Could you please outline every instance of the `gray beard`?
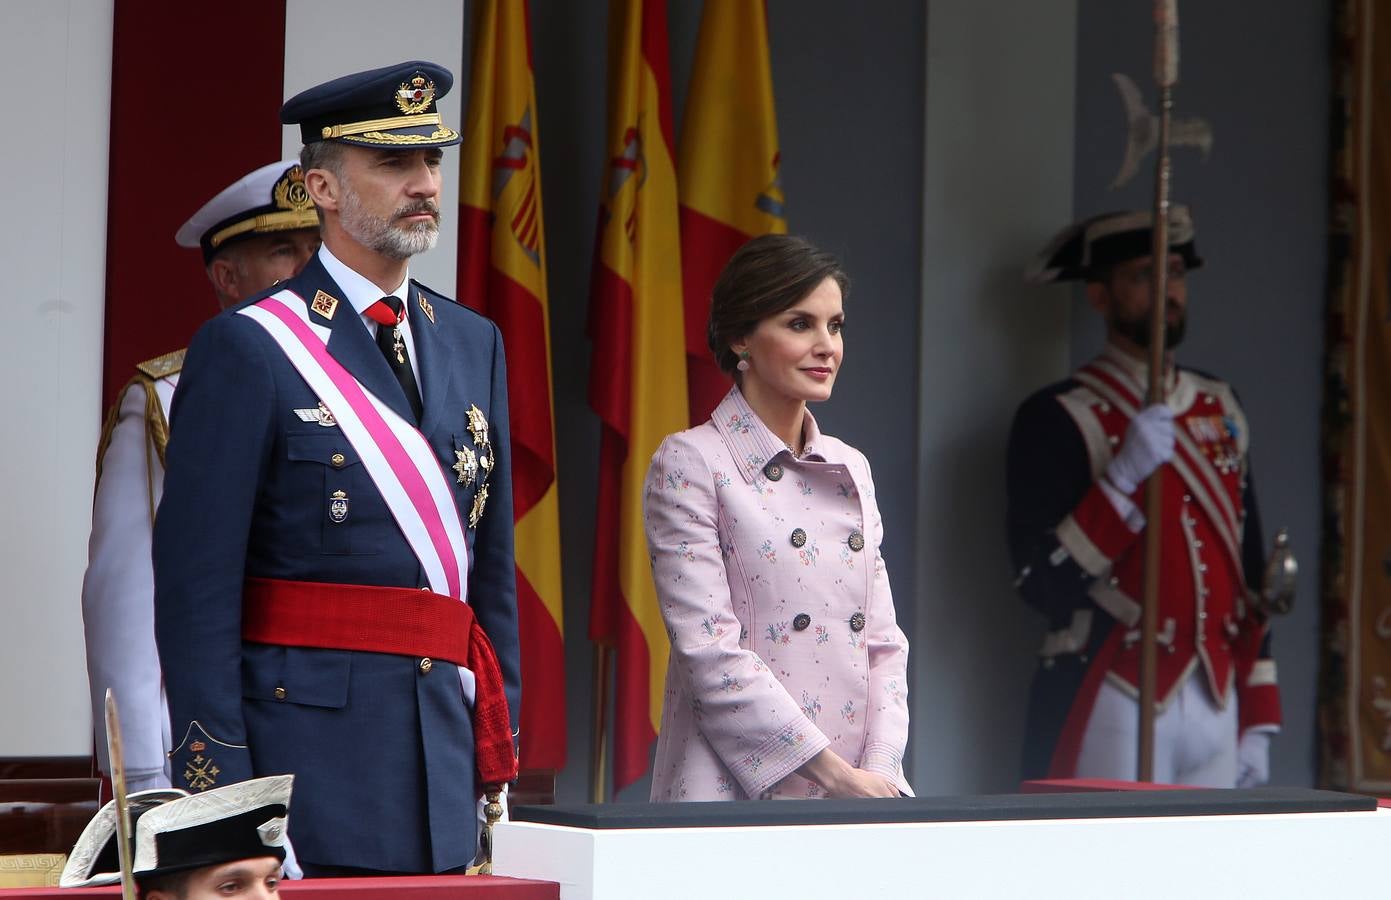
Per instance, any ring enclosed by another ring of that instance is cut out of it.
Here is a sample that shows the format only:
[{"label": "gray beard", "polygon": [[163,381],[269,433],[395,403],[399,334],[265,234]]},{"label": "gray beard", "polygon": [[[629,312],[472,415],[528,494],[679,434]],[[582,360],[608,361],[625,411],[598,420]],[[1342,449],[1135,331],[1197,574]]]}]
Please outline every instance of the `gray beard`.
[{"label": "gray beard", "polygon": [[436,222],[420,223],[407,228],[401,228],[393,225],[390,220],[372,214],[364,210],[360,196],[344,181],[342,207],[340,211],[340,222],[345,231],[360,244],[390,259],[404,260],[432,249],[438,240],[439,230]]}]

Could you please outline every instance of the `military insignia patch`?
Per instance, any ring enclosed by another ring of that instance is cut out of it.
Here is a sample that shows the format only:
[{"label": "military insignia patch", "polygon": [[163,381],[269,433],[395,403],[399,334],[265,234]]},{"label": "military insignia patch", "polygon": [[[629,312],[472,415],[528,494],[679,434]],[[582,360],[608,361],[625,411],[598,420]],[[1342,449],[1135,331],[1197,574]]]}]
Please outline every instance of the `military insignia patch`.
[{"label": "military insignia patch", "polygon": [[311,310],[327,319],[332,319],[336,311],[339,301],[335,298],[321,290],[316,292],[310,306]]},{"label": "military insignia patch", "polygon": [[195,755],[186,766],[183,775],[184,779],[190,790],[195,791],[202,791],[214,786],[220,771],[211,758],[205,758],[197,749],[202,742],[196,742],[189,748],[195,751]]},{"label": "military insignia patch", "polygon": [[435,320],[434,310],[432,305],[423,293],[418,293],[418,302],[420,307],[426,316],[433,324]]},{"label": "military insignia patch", "polygon": [[292,411],[300,420],[307,423],[313,422],[325,427],[336,427],[336,420],[321,402],[317,408],[297,408]]},{"label": "military insignia patch", "polygon": [[458,475],[457,483],[466,486],[472,484],[478,473],[479,463],[475,453],[471,448],[461,446],[455,450],[457,460],[452,468]]},{"label": "military insignia patch", "polygon": [[335,490],[331,496],[329,504],[329,515],[332,522],[336,524],[340,524],[345,521],[348,515],[349,501],[345,492],[341,490]]},{"label": "military insignia patch", "polygon": [[427,111],[434,99],[436,90],[434,82],[427,79],[424,75],[417,73],[407,82],[401,84],[397,90],[395,99],[398,108],[406,115],[414,115]]}]

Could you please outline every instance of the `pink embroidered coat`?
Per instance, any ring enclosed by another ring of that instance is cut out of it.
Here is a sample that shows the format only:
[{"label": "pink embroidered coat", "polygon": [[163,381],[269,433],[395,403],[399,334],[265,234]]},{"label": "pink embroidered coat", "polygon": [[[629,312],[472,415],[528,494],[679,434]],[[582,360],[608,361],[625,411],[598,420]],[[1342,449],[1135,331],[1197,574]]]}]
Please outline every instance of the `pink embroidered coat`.
[{"label": "pink embroidered coat", "polygon": [[671,645],[651,793],[653,801],[822,797],[824,790],[794,772],[828,745],[851,764],[884,775],[912,794],[900,766],[908,735],[907,640],[898,626],[880,545],[884,534],[868,463],[861,452],[819,431],[810,413],[806,416],[804,455],[798,460],[752,411],[736,387],[725,397],[707,424],[667,437],[653,458],[646,487],[645,524],[656,588]]}]

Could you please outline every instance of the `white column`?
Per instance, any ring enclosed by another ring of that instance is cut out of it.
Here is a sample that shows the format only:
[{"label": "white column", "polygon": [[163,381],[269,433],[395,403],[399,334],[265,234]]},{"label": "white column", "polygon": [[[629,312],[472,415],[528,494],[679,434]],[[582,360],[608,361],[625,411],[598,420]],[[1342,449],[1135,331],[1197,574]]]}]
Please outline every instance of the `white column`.
[{"label": "white column", "polygon": [[920,366],[917,625],[912,644],[912,777],[920,795],[1007,789],[1017,782],[1026,695],[1042,626],[1013,591],[1004,528],[1005,444],[1013,410],[1030,392],[1065,376],[1068,366],[1068,296],[1065,289],[1027,287],[1021,280],[1025,263],[1072,214],[1077,0],[933,0],[929,5],[927,33],[923,277]]},{"label": "white column", "polygon": [[[453,72],[457,82],[466,74],[463,41],[465,3],[460,0],[415,0],[410,4],[384,3],[377,0],[286,0],[284,87],[286,99],[309,87],[346,74],[410,60],[425,60],[442,64]],[[443,221],[437,248],[410,261],[411,277],[450,297],[455,296],[458,229],[458,148],[445,150],[444,189],[441,199]],[[446,124],[461,132],[465,99],[457,88],[437,104]],[[301,145],[298,127],[284,127],[283,142],[284,157],[298,156]]]},{"label": "white column", "polygon": [[80,595],[90,523],[95,449],[100,429],[113,0],[52,0],[45,3],[7,3],[0,35],[0,82],[11,88],[0,94],[0,119],[12,125],[0,157],[0,193],[7,213],[0,220],[0,261],[5,283],[6,338],[0,356],[0,381],[7,385],[5,441],[0,441],[0,471],[4,483],[0,522],[0,756],[87,754],[91,747]]}]

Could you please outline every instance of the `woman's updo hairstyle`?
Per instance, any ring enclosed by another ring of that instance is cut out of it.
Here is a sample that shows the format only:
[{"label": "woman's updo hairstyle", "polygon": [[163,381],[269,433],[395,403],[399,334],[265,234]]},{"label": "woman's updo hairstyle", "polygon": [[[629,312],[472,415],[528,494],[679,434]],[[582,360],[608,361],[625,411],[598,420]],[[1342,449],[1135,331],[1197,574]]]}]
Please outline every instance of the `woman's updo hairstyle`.
[{"label": "woman's updo hairstyle", "polygon": [[747,242],[735,252],[723,269],[713,289],[710,316],[707,329],[707,341],[720,369],[738,380],[738,357],[730,345],[752,332],[761,321],[795,305],[829,277],[839,286],[843,299],[848,298],[850,282],[837,259],[800,236],[775,234],[757,237]]}]

